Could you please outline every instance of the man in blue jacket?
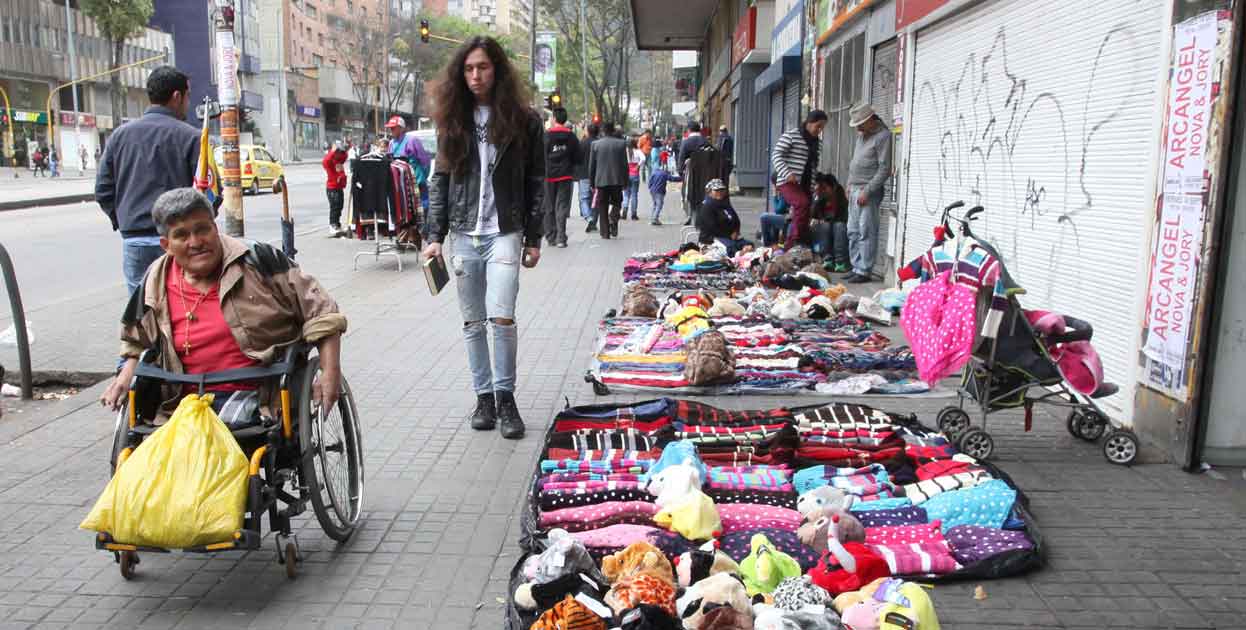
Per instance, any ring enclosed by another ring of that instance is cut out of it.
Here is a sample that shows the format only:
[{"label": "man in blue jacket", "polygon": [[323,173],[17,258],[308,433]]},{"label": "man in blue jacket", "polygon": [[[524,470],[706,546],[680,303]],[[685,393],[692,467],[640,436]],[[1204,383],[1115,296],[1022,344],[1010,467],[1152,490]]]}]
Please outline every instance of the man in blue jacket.
[{"label": "man in blue jacket", "polygon": [[147,81],[147,93],[151,105],[140,118],[122,125],[112,133],[98,166],[95,190],[96,200],[110,220],[115,231],[120,231],[123,238],[123,272],[130,294],[139,286],[148,267],[164,253],[151,211],[156,198],[166,191],[191,186],[199,157],[200,131],[185,121],[189,103],[189,78],[173,66],[162,66],[153,70]]}]

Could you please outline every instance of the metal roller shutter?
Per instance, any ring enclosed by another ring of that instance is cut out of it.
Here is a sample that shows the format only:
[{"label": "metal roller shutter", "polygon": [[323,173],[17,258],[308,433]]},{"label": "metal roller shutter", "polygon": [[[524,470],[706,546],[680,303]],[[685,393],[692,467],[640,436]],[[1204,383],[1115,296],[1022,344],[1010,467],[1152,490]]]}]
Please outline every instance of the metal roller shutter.
[{"label": "metal roller shutter", "polygon": [[917,33],[914,55],[913,108],[906,134],[909,138],[903,258],[908,260],[925,250],[942,207],[958,199],[987,208],[973,229],[999,249],[1011,273],[1028,293],[1020,298],[1024,306],[1061,312],[1091,321],[1107,380],[1120,385],[1120,393],[1101,402],[1113,417],[1131,422],[1148,234],[1153,219],[1156,139],[1159,131],[1157,69],[1165,67],[1163,28],[1167,3],[1162,0],[1105,0],[1073,3],[1066,0],[991,0]]},{"label": "metal roller shutter", "polygon": [[765,147],[767,180],[766,184],[771,197],[775,193],[773,183],[769,180],[773,175],[771,170],[770,159],[771,150],[784,130],[783,123],[783,91],[781,86],[770,92],[769,123],[769,137]]},{"label": "metal roller shutter", "polygon": [[800,100],[801,80],[799,74],[784,78],[784,98],[783,102],[784,114],[784,119],[783,126],[785,130],[795,127],[798,124],[800,115]]},{"label": "metal roller shutter", "polygon": [[[875,47],[871,72],[871,89],[870,102],[885,126],[891,127],[893,123],[893,112],[896,89],[897,51],[898,45],[896,39]],[[894,174],[887,182],[884,189],[884,197],[880,206],[878,238],[883,246],[877,247],[876,266],[886,274],[891,268],[887,260],[895,253],[894,244],[899,239],[894,238],[893,231],[897,214],[897,204],[895,196],[895,179]],[[893,163],[898,152],[893,150]]]}]

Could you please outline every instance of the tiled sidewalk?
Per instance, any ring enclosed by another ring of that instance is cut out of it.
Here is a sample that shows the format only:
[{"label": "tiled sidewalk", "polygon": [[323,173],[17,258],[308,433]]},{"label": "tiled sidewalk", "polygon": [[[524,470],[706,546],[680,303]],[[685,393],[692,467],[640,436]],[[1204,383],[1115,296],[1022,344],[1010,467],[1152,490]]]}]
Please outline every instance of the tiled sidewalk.
[{"label": "tiled sidewalk", "polygon": [[[144,556],[136,581],[124,582],[109,557],[92,549],[90,535],[75,528],[105,483],[112,418],[91,403],[98,386],[36,418],[0,421],[0,564],[0,628],[500,628],[509,570],[517,559],[518,515],[542,429],[563,404],[602,402],[581,379],[593,346],[596,320],[621,297],[620,264],[631,251],[670,246],[679,229],[625,221],[620,239],[606,242],[585,235],[576,217],[571,248],[547,250],[538,269],[523,272],[519,309],[521,365],[518,400],[530,426],[529,436],[518,443],[469,430],[462,418],[472,402],[453,294],[430,298],[419,274],[363,264],[360,272],[349,270],[354,247],[312,239],[300,259],[324,280],[352,320],[344,351],[345,370],[362,408],[368,479],[365,522],[351,542],[338,548],[320,533],[313,517],[302,520],[299,538],[307,557],[300,579],[288,582],[268,551],[246,554]],[[1225,481],[1186,474],[1167,464],[1123,468],[1107,465],[1098,449],[1067,436],[1062,419],[1039,414],[1033,434],[1024,434],[1018,415],[992,417],[998,462],[1029,495],[1048,550],[1048,567],[1028,576],[984,583],[987,599],[973,599],[974,582],[937,586],[932,593],[944,628],[1246,628],[1246,535],[1240,525],[1246,514],[1246,497],[1240,475]],[[867,403],[930,420],[947,399],[870,398]],[[789,404],[781,397],[708,399],[719,406],[742,408]],[[620,402],[649,396],[614,396]]]}]

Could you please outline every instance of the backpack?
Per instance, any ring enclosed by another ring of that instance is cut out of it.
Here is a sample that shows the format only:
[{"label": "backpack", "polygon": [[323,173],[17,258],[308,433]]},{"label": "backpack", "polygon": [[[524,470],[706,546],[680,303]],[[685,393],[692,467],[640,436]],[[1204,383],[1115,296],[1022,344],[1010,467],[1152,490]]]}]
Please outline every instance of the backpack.
[{"label": "backpack", "polygon": [[690,385],[704,385],[729,382],[734,379],[735,357],[723,333],[716,330],[707,330],[686,342],[687,356],[684,369],[684,376]]}]

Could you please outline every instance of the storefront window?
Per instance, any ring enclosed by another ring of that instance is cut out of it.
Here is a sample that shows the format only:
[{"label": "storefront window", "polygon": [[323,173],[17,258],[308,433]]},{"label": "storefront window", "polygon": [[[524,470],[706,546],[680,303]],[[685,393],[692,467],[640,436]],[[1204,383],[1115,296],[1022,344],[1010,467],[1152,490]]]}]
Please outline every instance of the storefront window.
[{"label": "storefront window", "polygon": [[311,149],[315,149],[319,148],[319,129],[317,124],[313,122],[302,121],[298,121],[296,129],[296,141],[299,148]]}]

